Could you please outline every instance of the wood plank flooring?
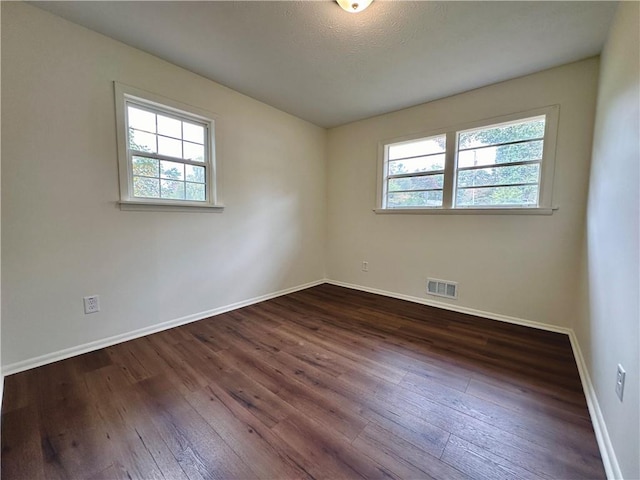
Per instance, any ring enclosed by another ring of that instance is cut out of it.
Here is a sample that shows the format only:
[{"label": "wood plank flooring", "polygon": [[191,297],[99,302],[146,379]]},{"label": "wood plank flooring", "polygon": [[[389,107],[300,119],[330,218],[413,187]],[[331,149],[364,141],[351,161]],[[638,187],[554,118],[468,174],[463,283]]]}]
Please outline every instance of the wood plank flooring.
[{"label": "wood plank flooring", "polygon": [[321,479],[593,479],[606,478],[567,336],[497,322],[328,285],[322,285],[208,319],[7,377],[2,412],[2,479]]}]

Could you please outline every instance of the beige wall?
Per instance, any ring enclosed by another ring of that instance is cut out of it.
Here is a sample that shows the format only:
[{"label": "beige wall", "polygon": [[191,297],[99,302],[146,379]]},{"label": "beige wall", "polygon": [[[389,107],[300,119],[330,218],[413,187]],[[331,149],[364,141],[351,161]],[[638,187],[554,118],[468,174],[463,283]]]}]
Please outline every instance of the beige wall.
[{"label": "beige wall", "polygon": [[[3,361],[5,365],[194,314],[324,278],[326,131],[159,59],[22,3],[2,2],[2,299]],[[224,213],[126,212],[117,209],[118,187],[113,81],[119,81],[217,114],[216,132]],[[84,316],[82,296],[100,294],[102,312]]]},{"label": "beige wall", "polygon": [[[330,130],[328,140],[328,277],[333,280],[425,299],[430,298],[462,307],[563,327],[570,327],[573,314],[576,276],[579,254],[576,248],[582,236],[584,212],[598,72],[598,59],[590,59],[575,63]],[[560,104],[555,181],[553,199],[559,210],[550,216],[498,215],[419,215],[375,214],[378,141],[417,132],[428,131],[473,121],[527,110],[554,104]],[[459,300],[448,300],[425,295],[427,276],[459,282]],[[362,260],[369,261],[369,272],[361,272]]]},{"label": "beige wall", "polygon": [[[640,174],[640,37],[640,4],[636,2],[622,2],[614,19],[602,57],[587,213],[587,226],[584,256],[583,287],[580,303],[583,311],[574,326],[621,473],[625,479],[640,479],[640,312],[639,303],[640,282],[639,252],[640,204],[639,188]],[[615,393],[616,368],[619,362],[626,370],[626,383],[623,403],[619,401]]]},{"label": "beige wall", "polygon": [[[333,280],[425,299],[426,276],[459,281],[460,297],[452,305],[575,329],[620,467],[626,478],[640,478],[638,427],[638,157],[638,3],[622,4],[603,55],[587,219],[587,237],[584,223],[599,60],[590,59],[330,130],[320,129],[189,72],[24,4],[3,2],[2,7],[2,176],[1,180],[2,230],[2,365],[11,364],[322,279],[326,275]],[[561,105],[553,203],[560,208],[551,216],[436,215],[374,215],[379,140],[555,104]],[[121,212],[117,207],[118,189],[113,88],[114,79],[216,113],[223,213]],[[627,368],[625,403],[618,403],[613,387],[617,362]],[[101,294],[102,312],[87,316],[82,314],[82,295]],[[369,261],[369,272],[361,272],[361,261]]]}]

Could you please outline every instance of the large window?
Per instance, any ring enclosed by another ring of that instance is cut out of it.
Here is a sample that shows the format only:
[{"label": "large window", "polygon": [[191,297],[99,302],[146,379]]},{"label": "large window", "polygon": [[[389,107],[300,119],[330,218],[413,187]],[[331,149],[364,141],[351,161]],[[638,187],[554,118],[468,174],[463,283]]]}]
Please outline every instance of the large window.
[{"label": "large window", "polygon": [[119,162],[120,172],[121,204],[127,207],[160,206],[178,208],[201,207],[215,207],[214,136],[214,123],[211,118],[195,112],[193,108],[134,89],[116,84],[116,107],[118,118]]},{"label": "large window", "polygon": [[458,210],[474,211],[481,210],[501,210],[522,211],[551,210],[551,200],[557,120],[557,107],[548,107],[540,110],[479,122],[430,135],[405,138],[382,143],[382,168],[379,207],[383,211]]}]

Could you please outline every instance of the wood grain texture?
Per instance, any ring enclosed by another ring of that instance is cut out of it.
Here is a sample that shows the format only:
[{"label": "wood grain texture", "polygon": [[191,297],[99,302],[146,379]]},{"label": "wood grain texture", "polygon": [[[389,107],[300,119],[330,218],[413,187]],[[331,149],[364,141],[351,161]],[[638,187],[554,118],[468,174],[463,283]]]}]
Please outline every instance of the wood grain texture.
[{"label": "wood grain texture", "polygon": [[7,377],[2,408],[2,479],[255,479],[418,478],[449,479],[605,479],[605,475],[568,337],[328,285],[323,285],[207,319]]}]

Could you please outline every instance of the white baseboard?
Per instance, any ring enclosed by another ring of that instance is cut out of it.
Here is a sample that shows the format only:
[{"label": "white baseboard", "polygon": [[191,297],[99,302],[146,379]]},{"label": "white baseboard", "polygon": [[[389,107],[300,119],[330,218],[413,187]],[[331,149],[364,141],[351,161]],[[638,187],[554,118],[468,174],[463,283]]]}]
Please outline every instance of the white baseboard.
[{"label": "white baseboard", "polygon": [[586,399],[594,430],[608,479],[622,479],[622,475],[590,377],[589,373],[575,334],[572,329],[474,309],[408,295],[327,279],[312,282],[239,302],[132,331],[15,363],[3,367],[0,377],[0,406],[2,401],[5,376],[92,351],[203,319],[325,283],[403,300],[490,319],[564,334],[568,335],[570,340]]},{"label": "white baseboard", "polygon": [[327,279],[326,283],[403,300],[490,319],[550,331],[568,335],[570,340],[586,399],[592,423],[608,480],[623,479],[622,474],[606,426],[589,373],[573,329],[503,315],[445,303],[429,299],[416,297]]},{"label": "white baseboard", "polygon": [[324,279],[316,281],[245,300],[224,306],[153,325],[121,334],[83,344],[4,366],[1,371],[4,376],[13,374],[96,350],[134,339],[214,316],[267,300],[325,283]]},{"label": "white baseboard", "polygon": [[569,335],[572,330],[568,328],[523,319],[470,308],[441,302],[427,298],[421,298],[393,292],[327,279],[325,283],[371,293],[403,300],[443,309],[490,319],[559,333]]},{"label": "white baseboard", "polygon": [[607,478],[611,480],[623,478],[612,443],[611,442],[603,415],[583,356],[576,336],[573,329],[569,335],[574,355],[581,380],[593,426],[603,462]]}]

